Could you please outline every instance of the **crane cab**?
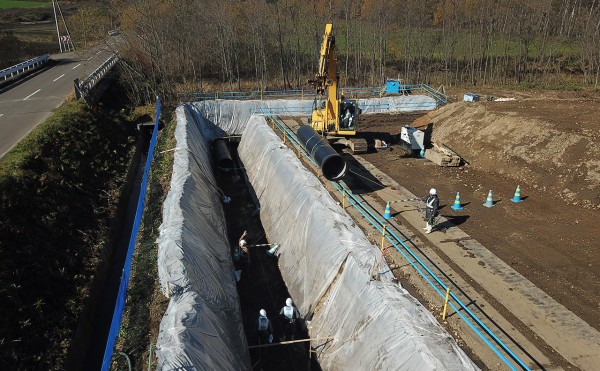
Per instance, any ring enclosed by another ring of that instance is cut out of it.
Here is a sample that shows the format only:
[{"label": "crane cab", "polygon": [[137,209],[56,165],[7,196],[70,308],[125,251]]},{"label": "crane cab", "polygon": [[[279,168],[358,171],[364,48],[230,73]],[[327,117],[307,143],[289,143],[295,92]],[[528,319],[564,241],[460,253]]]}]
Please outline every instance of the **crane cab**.
[{"label": "crane cab", "polygon": [[358,106],[357,100],[340,100],[340,107],[339,126],[338,133],[341,135],[354,135],[356,132],[356,127],[361,110]]}]

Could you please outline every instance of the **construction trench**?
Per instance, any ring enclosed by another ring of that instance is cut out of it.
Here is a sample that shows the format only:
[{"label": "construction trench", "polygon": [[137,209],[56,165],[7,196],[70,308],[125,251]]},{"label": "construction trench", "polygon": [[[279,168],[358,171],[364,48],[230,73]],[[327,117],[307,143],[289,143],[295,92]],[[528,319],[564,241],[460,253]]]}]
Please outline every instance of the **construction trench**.
[{"label": "construction trench", "polygon": [[[165,202],[159,240],[159,276],[163,293],[171,299],[162,321],[157,345],[158,369],[170,369],[191,366],[201,369],[277,369],[285,367],[298,369],[478,369],[475,365],[431,314],[398,283],[378,250],[311,172],[305,168],[295,154],[280,138],[259,112],[276,112],[281,115],[293,116],[300,106],[309,111],[312,101],[278,100],[274,101],[206,101],[177,107],[176,149],[171,187]],[[281,332],[277,314],[289,295],[299,310],[309,332],[299,334],[299,338],[310,337],[311,341],[277,345]],[[426,96],[409,96],[360,101],[365,113],[401,111],[410,102],[420,101],[435,107],[435,100]],[[237,283],[231,251],[244,229],[251,245],[271,243],[280,246],[272,257],[268,247],[250,247],[250,263],[242,269],[241,279]],[[229,171],[215,168],[210,146],[215,138],[240,136],[239,146],[231,141],[232,161],[240,165]],[[254,323],[261,308],[265,309],[274,326],[276,347],[255,348]],[[379,268],[379,280],[372,280],[374,266]]]}]

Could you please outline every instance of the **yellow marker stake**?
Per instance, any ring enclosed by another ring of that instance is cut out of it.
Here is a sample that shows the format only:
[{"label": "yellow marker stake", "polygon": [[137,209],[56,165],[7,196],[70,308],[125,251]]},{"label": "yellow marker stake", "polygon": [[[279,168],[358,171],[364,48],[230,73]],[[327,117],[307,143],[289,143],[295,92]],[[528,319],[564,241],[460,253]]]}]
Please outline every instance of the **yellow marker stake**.
[{"label": "yellow marker stake", "polygon": [[442,319],[445,320],[447,311],[447,307],[449,299],[450,287],[448,287],[446,292],[445,303],[444,305]]},{"label": "yellow marker stake", "polygon": [[382,253],[384,249],[385,235],[386,230],[386,226],[384,223],[383,225],[382,237],[381,244],[381,249]]}]

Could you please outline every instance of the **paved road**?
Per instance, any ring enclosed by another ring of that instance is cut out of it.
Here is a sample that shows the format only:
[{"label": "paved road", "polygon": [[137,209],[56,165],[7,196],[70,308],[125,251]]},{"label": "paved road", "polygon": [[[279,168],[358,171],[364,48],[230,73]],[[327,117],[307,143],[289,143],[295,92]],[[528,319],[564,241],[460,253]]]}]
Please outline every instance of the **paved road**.
[{"label": "paved road", "polygon": [[[52,114],[53,110],[62,104],[74,88],[73,79],[78,78],[85,78],[105,61],[112,54],[111,47],[106,44],[101,44],[87,52],[67,53],[50,56],[58,63],[45,71],[5,91],[0,94],[0,159],[37,126]],[[115,40],[109,39],[112,44]]]}]

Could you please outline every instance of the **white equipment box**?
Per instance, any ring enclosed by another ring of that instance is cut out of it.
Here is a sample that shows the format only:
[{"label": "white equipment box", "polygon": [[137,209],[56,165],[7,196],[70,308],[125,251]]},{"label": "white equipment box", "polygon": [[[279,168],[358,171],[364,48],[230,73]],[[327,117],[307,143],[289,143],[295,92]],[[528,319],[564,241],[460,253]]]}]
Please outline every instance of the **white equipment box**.
[{"label": "white equipment box", "polygon": [[424,132],[413,127],[409,126],[405,126],[401,128],[401,133],[400,137],[402,141],[410,145],[410,148],[414,150],[420,150],[424,148]]}]

